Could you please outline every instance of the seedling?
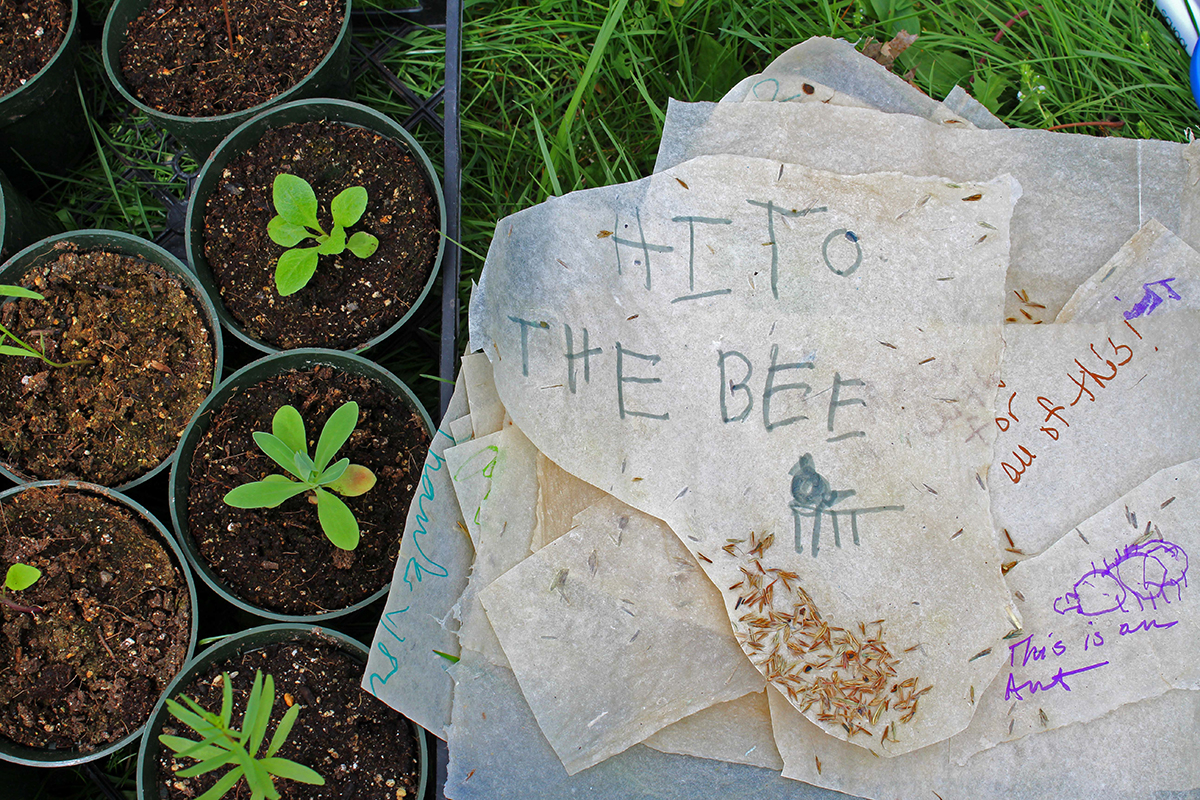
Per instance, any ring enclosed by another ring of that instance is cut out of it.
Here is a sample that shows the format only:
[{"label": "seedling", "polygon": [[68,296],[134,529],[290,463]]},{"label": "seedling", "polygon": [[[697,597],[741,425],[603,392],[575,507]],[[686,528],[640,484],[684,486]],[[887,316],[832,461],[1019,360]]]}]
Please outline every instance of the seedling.
[{"label": "seedling", "polygon": [[[57,368],[94,363],[90,360],[84,359],[61,363],[52,360],[45,355],[45,348],[44,337],[41,342],[41,350],[35,348],[15,335],[4,325],[0,323],[0,354],[5,355],[39,358],[48,365]],[[38,292],[18,286],[0,284],[0,296],[44,300],[44,296]],[[16,346],[6,344],[10,341],[14,342]]]},{"label": "seedling", "polygon": [[304,422],[297,410],[289,405],[282,406],[273,416],[272,433],[254,432],[253,438],[263,452],[293,476],[273,474],[262,480],[238,486],[225,495],[224,502],[238,508],[274,508],[284,501],[303,492],[311,491],[322,530],[335,546],[344,550],[355,550],[360,538],[358,523],[349,507],[330,491],[349,497],[361,495],[374,486],[377,478],[367,467],[353,464],[345,457],[330,465],[333,457],[354,431],[358,418],[358,404],[352,401],[342,405],[329,417],[319,437],[315,458],[308,455]]},{"label": "seedling", "polygon": [[[378,238],[360,230],[347,238],[346,229],[358,222],[366,208],[368,200],[366,189],[361,186],[348,187],[333,198],[330,207],[333,223],[332,230],[327,234],[317,220],[317,199],[310,184],[299,176],[283,173],[276,177],[273,184],[273,199],[277,215],[268,222],[268,233],[272,241],[288,249],[279,257],[275,271],[275,282],[280,295],[290,295],[304,287],[315,273],[319,255],[337,255],[348,249],[359,258],[368,258],[378,248]],[[317,246],[300,248],[294,246],[309,238],[316,239]]]},{"label": "seedling", "polygon": [[18,592],[27,589],[39,580],[42,574],[38,568],[18,562],[11,565],[7,571],[4,583],[4,588],[0,593],[0,602],[16,611],[30,614],[43,611],[40,607],[20,605],[8,597],[8,591]]},{"label": "seedling", "polygon": [[169,698],[165,705],[173,717],[202,737],[200,741],[169,735],[159,735],[159,741],[174,752],[177,758],[190,758],[200,762],[175,773],[178,777],[186,778],[210,772],[228,765],[234,766],[197,800],[216,800],[228,794],[243,777],[251,791],[251,800],[278,800],[280,796],[272,778],[279,777],[317,786],[325,785],[323,777],[309,767],[275,755],[286,740],[302,708],[298,703],[290,706],[277,726],[263,757],[255,757],[264,739],[274,702],[274,682],[272,676],[257,672],[248,698],[240,730],[232,726],[232,688],[229,673],[222,673],[222,704],[220,715],[207,711],[190,697],[179,696],[188,708]]}]

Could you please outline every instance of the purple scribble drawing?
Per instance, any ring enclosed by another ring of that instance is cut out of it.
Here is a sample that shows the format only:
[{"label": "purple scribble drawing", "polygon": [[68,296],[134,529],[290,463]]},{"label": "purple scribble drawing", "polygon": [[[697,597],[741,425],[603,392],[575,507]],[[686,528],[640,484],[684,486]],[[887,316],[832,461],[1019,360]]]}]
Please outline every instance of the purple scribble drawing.
[{"label": "purple scribble drawing", "polygon": [[1181,299],[1181,297],[1169,284],[1176,278],[1169,278],[1143,284],[1144,294],[1142,299],[1135,304],[1129,311],[1124,312],[1124,319],[1131,320],[1152,313],[1164,300],[1150,287],[1160,286],[1166,291],[1170,299]]},{"label": "purple scribble drawing", "polygon": [[1160,601],[1170,604],[1168,589],[1174,589],[1175,600],[1181,599],[1182,588],[1186,585],[1188,558],[1186,552],[1179,546],[1166,540],[1154,539],[1117,550],[1112,564],[1105,560],[1100,568],[1094,567],[1076,582],[1072,589],[1054,601],[1054,610],[1061,615],[1074,610],[1085,616],[1096,616],[1116,611],[1129,612],[1126,604],[1136,600],[1139,610],[1144,610],[1147,602],[1156,610]]}]

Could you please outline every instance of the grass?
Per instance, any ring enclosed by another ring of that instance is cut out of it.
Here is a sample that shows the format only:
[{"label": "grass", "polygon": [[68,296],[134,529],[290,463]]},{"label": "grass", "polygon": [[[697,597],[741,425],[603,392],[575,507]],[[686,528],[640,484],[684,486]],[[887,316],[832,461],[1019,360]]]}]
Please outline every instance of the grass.
[{"label": "grass", "polygon": [[[886,40],[901,28],[921,33],[916,45],[900,57],[895,70],[939,100],[956,84],[968,89],[1011,127],[1044,128],[1072,125],[1078,134],[1187,140],[1200,115],[1188,89],[1186,56],[1148,0],[1032,0],[1028,3],[993,0],[624,0],[603,3],[584,0],[465,0],[462,52],[462,279],[458,288],[463,306],[499,218],[557,194],[641,178],[651,173],[668,99],[715,100],[743,76],[756,73],[787,48],[813,35]],[[167,225],[167,206],[183,197],[192,162],[178,158],[171,142],[105,91],[97,47],[87,47],[80,75],[97,145],[70,177],[40,198],[38,205],[70,227],[113,227],[154,237]],[[359,31],[359,43],[424,99],[443,81],[444,36],[436,30],[413,30],[400,44],[389,30]],[[438,318],[435,293],[402,340],[374,356],[410,383],[429,407],[436,407]],[[367,67],[356,78],[360,101],[404,121],[413,111],[403,94]],[[414,132],[440,170],[443,154],[440,130],[424,123]],[[93,19],[101,22],[108,7],[104,0],[87,0]],[[84,788],[51,796],[91,797]],[[388,8],[388,0],[369,0],[373,8]]]}]

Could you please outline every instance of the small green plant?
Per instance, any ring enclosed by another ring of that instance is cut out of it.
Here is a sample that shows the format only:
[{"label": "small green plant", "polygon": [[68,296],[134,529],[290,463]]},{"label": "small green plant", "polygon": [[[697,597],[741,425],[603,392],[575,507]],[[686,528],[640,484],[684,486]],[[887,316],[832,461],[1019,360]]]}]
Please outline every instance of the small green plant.
[{"label": "small green plant", "polygon": [[238,486],[225,495],[224,502],[238,508],[274,508],[284,501],[305,491],[311,491],[322,530],[335,546],[344,550],[356,549],[360,537],[358,523],[349,507],[330,491],[346,496],[358,496],[372,488],[376,481],[375,475],[365,466],[351,464],[347,457],[330,464],[333,457],[351,435],[358,422],[358,404],[350,400],[332,413],[322,430],[317,445],[315,458],[308,455],[305,425],[298,411],[290,405],[281,406],[272,419],[272,433],[254,432],[253,439],[263,452],[293,476],[273,474],[262,480]]},{"label": "small green plant", "polygon": [[[52,360],[45,355],[44,337],[41,343],[41,350],[35,348],[15,335],[4,325],[0,323],[0,355],[6,355],[39,358],[48,365],[54,367],[63,367],[94,363],[90,360],[86,359],[60,363]],[[0,296],[44,300],[44,296],[38,292],[18,286],[0,284]],[[14,342],[16,346],[6,344],[10,341]]]},{"label": "small green plant", "polygon": [[278,800],[280,796],[272,777],[280,777],[312,785],[324,785],[324,777],[308,767],[275,755],[286,740],[301,710],[300,704],[293,704],[285,713],[275,730],[263,757],[255,757],[264,739],[274,702],[274,682],[272,676],[257,672],[247,701],[241,729],[232,726],[232,688],[229,673],[222,673],[222,706],[219,714],[207,711],[191,698],[180,695],[187,708],[175,700],[167,699],[166,706],[172,716],[202,737],[200,741],[169,735],[159,735],[159,741],[174,752],[177,758],[190,758],[200,762],[174,774],[185,778],[207,773],[225,766],[233,766],[197,800],[216,800],[230,792],[242,777],[251,790],[251,800]]},{"label": "small green plant", "polygon": [[18,592],[27,589],[38,581],[43,573],[38,568],[18,562],[13,564],[8,568],[4,582],[4,588],[0,593],[0,603],[20,612],[27,613],[32,613],[44,611],[40,607],[20,605],[8,597],[8,591]]},{"label": "small green plant", "polygon": [[[311,185],[301,177],[285,173],[277,176],[273,183],[273,199],[277,215],[268,222],[268,233],[273,242],[288,249],[279,257],[275,271],[275,282],[280,295],[290,295],[304,287],[315,273],[319,255],[337,255],[348,249],[359,258],[368,258],[378,248],[378,238],[360,230],[347,238],[346,229],[358,222],[366,208],[368,199],[366,189],[361,186],[351,186],[334,197],[330,205],[333,227],[327,234],[317,220],[317,199]],[[309,238],[316,239],[317,246],[299,248],[294,246]]]}]

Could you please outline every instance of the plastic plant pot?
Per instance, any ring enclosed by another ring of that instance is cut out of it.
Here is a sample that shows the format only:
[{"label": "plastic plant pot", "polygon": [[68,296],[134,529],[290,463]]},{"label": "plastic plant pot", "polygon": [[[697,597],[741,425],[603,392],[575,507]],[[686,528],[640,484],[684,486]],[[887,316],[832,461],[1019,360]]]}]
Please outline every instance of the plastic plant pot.
[{"label": "plastic plant pot", "polygon": [[[120,492],[91,483],[71,481],[42,481],[12,488],[0,493],[0,502],[4,502],[14,495],[35,488],[63,486],[97,495],[131,511],[146,523],[148,528],[156,533],[158,539],[167,549],[187,586],[191,614],[189,638],[185,658],[185,664],[192,659],[198,639],[197,595],[194,580],[180,547],[162,523],[140,504]],[[42,749],[19,744],[0,736],[0,760],[22,765],[40,767],[62,767],[78,765],[106,758],[138,740],[144,727],[144,723],[117,741],[89,752],[83,752],[77,749]]]},{"label": "plastic plant pot", "polygon": [[73,75],[80,47],[79,9],[77,0],[71,0],[70,20],[62,44],[47,64],[23,85],[0,98],[0,168],[19,186],[31,192],[43,185],[34,173],[62,175],[91,147],[86,119]]},{"label": "plastic plant pot", "polygon": [[228,331],[252,347],[264,353],[279,352],[279,348],[251,336],[224,306],[209,263],[204,254],[204,217],[208,198],[220,187],[223,171],[230,162],[256,143],[269,130],[290,124],[324,120],[364,128],[386,137],[414,155],[423,171],[428,189],[438,204],[439,243],[434,262],[422,291],[407,312],[392,325],[352,351],[363,352],[399,330],[413,315],[428,295],[436,279],[445,252],[446,207],[441,185],[430,159],[410,133],[389,117],[360,104],[336,99],[312,99],[291,102],[269,110],[242,124],[215,149],[198,174],[194,189],[189,199],[185,229],[187,258],[215,301],[218,315]]},{"label": "plastic plant pot", "polygon": [[312,71],[295,85],[265,102],[241,111],[206,117],[191,117],[165,113],[149,106],[135,96],[123,77],[120,64],[120,51],[126,39],[127,27],[150,6],[151,0],[115,0],[105,23],[102,36],[102,53],[104,68],[109,80],[124,98],[179,141],[198,162],[202,162],[222,139],[240,124],[271,107],[294,99],[329,96],[352,96],[353,86],[350,73],[351,21],[351,0],[345,0],[343,23],[330,50]]},{"label": "plastic plant pot", "polygon": [[19,250],[40,239],[58,232],[62,229],[53,223],[50,218],[38,211],[27,198],[16,189],[4,173],[0,170],[0,263]]},{"label": "plastic plant pot", "polygon": [[[170,719],[165,703],[166,698],[175,698],[192,680],[215,664],[273,644],[292,643],[334,645],[365,667],[368,654],[367,648],[358,641],[334,630],[309,625],[273,624],[249,629],[227,637],[200,653],[187,664],[168,688],[153,711],[145,728],[138,754],[137,769],[137,797],[141,800],[159,800],[157,785],[158,756],[162,747],[158,740],[164,724]],[[418,748],[418,788],[413,800],[424,798],[428,777],[429,758],[426,731],[410,721]]]},{"label": "plastic plant pot", "polygon": [[322,349],[297,349],[266,356],[247,365],[233,374],[214,390],[194,415],[181,437],[171,469],[168,485],[168,503],[172,524],[185,555],[196,574],[222,599],[241,611],[260,618],[277,622],[302,623],[322,622],[352,614],[386,595],[390,587],[388,582],[359,602],[313,615],[287,614],[263,608],[238,596],[214,570],[200,553],[188,523],[189,473],[197,445],[208,430],[213,413],[236,393],[244,392],[259,382],[295,370],[303,370],[322,365],[375,380],[418,413],[428,434],[432,435],[434,428],[426,410],[410,389],[398,378],[374,362],[354,354]]},{"label": "plastic plant pot", "polygon": [[[19,284],[27,272],[55,261],[61,253],[57,246],[66,242],[76,245],[83,251],[103,250],[141,258],[161,267],[182,282],[196,303],[209,331],[213,353],[213,387],[221,380],[224,355],[223,340],[215,308],[204,287],[184,264],[160,246],[132,234],[113,230],[90,229],[58,234],[41,240],[19,252],[0,267],[0,284]],[[121,491],[126,491],[149,480],[167,469],[174,457],[174,450],[159,463],[145,472],[115,487]],[[28,483],[35,479],[8,462],[0,460],[0,474],[17,483]]]}]

